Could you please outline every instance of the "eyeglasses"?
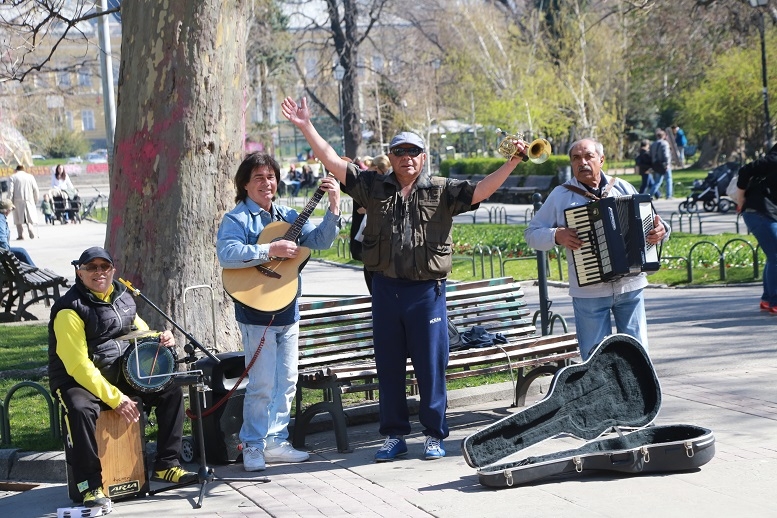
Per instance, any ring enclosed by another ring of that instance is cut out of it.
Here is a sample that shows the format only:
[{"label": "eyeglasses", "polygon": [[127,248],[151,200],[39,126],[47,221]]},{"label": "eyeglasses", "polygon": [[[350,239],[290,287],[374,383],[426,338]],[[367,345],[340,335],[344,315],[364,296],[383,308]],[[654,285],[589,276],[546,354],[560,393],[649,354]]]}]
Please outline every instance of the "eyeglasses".
[{"label": "eyeglasses", "polygon": [[110,271],[114,268],[112,264],[108,263],[104,263],[102,264],[87,264],[79,267],[79,269],[85,271],[89,273],[93,273],[97,272],[106,273]]},{"label": "eyeglasses", "polygon": [[416,147],[411,147],[409,148],[395,148],[391,150],[391,153],[398,157],[401,157],[407,155],[414,158],[423,152],[423,149]]}]

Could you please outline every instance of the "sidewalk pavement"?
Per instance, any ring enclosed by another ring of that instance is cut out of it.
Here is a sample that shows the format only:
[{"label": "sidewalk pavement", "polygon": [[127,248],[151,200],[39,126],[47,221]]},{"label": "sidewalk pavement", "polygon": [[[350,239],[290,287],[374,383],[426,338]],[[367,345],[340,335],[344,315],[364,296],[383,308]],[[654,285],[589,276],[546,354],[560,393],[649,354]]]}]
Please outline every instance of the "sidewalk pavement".
[{"label": "sidewalk pavement", "polygon": [[[777,516],[773,489],[777,484],[777,367],[775,363],[777,318],[758,312],[759,285],[741,286],[678,289],[650,288],[646,290],[650,339],[649,350],[662,385],[663,405],[655,424],[693,424],[712,429],[716,437],[716,454],[712,461],[694,472],[632,476],[608,473],[552,479],[504,490],[493,490],[479,485],[477,473],[463,461],[459,444],[464,437],[514,411],[509,384],[451,392],[449,413],[451,436],[444,442],[449,455],[439,461],[421,461],[423,436],[416,420],[408,443],[410,451],[405,459],[378,465],[371,460],[381,442],[375,422],[348,427],[353,453],[338,453],[331,430],[309,435],[306,442],[312,458],[307,463],[270,465],[264,473],[244,473],[242,465],[212,466],[218,479],[206,485],[202,509],[195,509],[199,485],[115,503],[113,517],[167,516],[182,517],[409,516],[465,517],[502,515],[600,517],[652,517],[734,516],[743,517]],[[0,449],[0,516],[23,518],[57,516],[57,509],[73,506],[63,482],[39,483],[62,471],[64,461],[61,452],[14,456]],[[78,225],[50,227],[52,235],[24,243],[38,247],[32,257],[46,266],[63,263],[62,275],[73,271],[69,264],[84,248],[104,242],[104,227],[88,222]],[[303,271],[303,293],[334,296],[367,294],[361,270],[313,261]],[[548,292],[553,311],[564,316],[574,329],[571,302],[564,287],[550,286]],[[539,308],[538,288],[531,281],[523,283],[529,308]],[[572,438],[548,440],[539,447],[544,450],[568,449]],[[270,483],[222,482],[218,478],[247,478],[258,475],[270,477]],[[10,481],[34,481],[35,488],[24,491]],[[537,452],[519,453],[520,458]]]}]

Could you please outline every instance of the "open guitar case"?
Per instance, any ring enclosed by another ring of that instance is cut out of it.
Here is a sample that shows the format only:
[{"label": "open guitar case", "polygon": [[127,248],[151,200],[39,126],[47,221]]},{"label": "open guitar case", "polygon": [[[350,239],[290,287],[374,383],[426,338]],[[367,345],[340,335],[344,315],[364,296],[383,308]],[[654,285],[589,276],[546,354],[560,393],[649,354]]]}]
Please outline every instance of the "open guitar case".
[{"label": "open guitar case", "polygon": [[[715,439],[711,430],[699,426],[680,424],[652,426],[661,404],[661,390],[653,365],[639,341],[627,335],[617,334],[604,339],[585,362],[563,368],[556,373],[545,398],[524,410],[504,418],[466,437],[462,442],[462,452],[467,463],[478,470],[479,482],[484,486],[500,488],[525,484],[554,475],[571,474],[600,470],[634,474],[693,470],[710,461],[715,453]],[[589,442],[575,449],[531,456],[516,461],[506,462],[507,457],[561,434],[567,434]]]}]

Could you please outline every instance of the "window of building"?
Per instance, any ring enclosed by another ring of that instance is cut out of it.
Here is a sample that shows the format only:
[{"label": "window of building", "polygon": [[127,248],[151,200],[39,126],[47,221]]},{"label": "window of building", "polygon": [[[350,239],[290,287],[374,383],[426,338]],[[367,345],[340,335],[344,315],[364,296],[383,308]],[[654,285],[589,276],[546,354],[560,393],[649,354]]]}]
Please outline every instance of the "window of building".
[{"label": "window of building", "polygon": [[95,126],[94,111],[92,110],[82,110],[81,115],[82,121],[83,131],[91,131],[95,130]]},{"label": "window of building", "polygon": [[71,86],[71,80],[69,72],[65,71],[62,71],[58,72],[58,85],[61,86]]},{"label": "window of building", "polygon": [[92,80],[90,71],[86,69],[82,69],[78,71],[78,82],[79,86],[88,87],[92,86]]},{"label": "window of building", "polygon": [[305,73],[307,78],[314,78],[316,75],[317,64],[318,60],[313,57],[309,57],[305,59]]},{"label": "window of building", "polygon": [[372,64],[374,72],[378,74],[382,73],[384,68],[384,60],[382,56],[376,55],[372,57]]},{"label": "window of building", "polygon": [[65,125],[68,130],[73,131],[74,129],[74,124],[73,113],[67,110],[64,114],[64,121]]}]

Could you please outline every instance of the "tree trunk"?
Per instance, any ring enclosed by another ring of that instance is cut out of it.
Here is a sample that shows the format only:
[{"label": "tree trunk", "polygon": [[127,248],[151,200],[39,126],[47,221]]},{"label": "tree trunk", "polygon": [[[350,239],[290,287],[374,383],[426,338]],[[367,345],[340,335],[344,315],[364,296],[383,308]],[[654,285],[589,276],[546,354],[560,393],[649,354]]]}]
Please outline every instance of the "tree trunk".
[{"label": "tree trunk", "polygon": [[[222,215],[235,205],[232,179],[243,156],[245,129],[245,44],[247,9],[245,0],[140,0],[122,3],[122,40],[114,156],[111,172],[111,194],[106,245],[117,261],[117,275],[133,283],[145,296],[205,347],[217,347],[220,351],[241,349],[231,301],[223,291],[215,249],[215,237]],[[138,298],[139,314],[155,329],[172,328],[160,314]],[[210,291],[204,287],[184,293],[185,288],[196,285],[211,286],[214,294],[216,337],[213,331]],[[175,332],[180,347],[185,342],[181,332]]]}]

